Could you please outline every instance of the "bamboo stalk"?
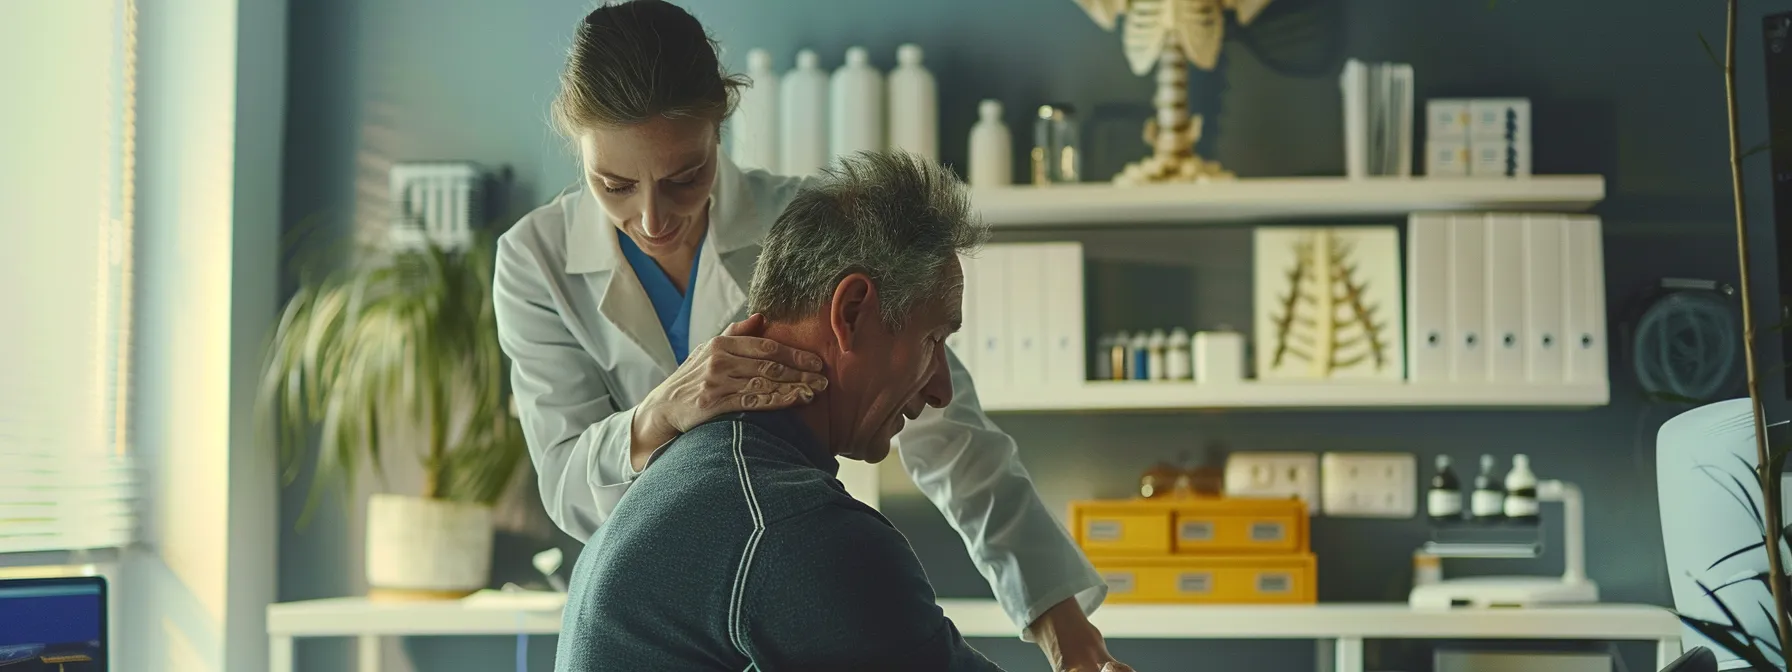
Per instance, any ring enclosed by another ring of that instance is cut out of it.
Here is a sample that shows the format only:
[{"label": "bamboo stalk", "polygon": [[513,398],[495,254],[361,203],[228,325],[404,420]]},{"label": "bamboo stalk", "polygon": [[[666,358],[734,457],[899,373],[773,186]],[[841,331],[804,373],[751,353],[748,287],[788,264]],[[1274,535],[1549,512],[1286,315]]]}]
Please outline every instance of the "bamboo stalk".
[{"label": "bamboo stalk", "polygon": [[1776,633],[1782,651],[1792,651],[1792,630],[1789,626],[1781,554],[1780,474],[1772,473],[1769,447],[1756,367],[1755,336],[1750,276],[1751,271],[1742,170],[1742,152],[1739,136],[1739,120],[1735,66],[1739,0],[1726,0],[1726,34],[1724,70],[1731,174],[1739,261],[1746,378],[1755,434],[1757,457],[1756,473],[1763,496],[1765,525],[1763,549],[1767,551],[1770,576],[1769,587],[1774,603]]}]

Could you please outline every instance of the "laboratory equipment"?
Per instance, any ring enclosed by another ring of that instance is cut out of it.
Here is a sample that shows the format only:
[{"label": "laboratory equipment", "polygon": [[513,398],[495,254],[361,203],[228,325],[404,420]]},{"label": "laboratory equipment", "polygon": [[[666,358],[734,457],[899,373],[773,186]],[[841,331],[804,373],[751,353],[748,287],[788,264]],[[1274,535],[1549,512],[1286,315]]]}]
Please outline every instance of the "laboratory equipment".
[{"label": "laboratory equipment", "polygon": [[[1426,585],[1415,586],[1408,599],[1412,607],[1422,609],[1448,609],[1454,607],[1528,607],[1552,604],[1592,603],[1598,601],[1598,587],[1585,573],[1582,493],[1575,484],[1553,479],[1537,483],[1537,495],[1540,502],[1561,502],[1563,509],[1562,533],[1565,569],[1560,577],[1525,576],[1502,576],[1447,579]],[[1481,543],[1432,540],[1420,549],[1425,553],[1441,557],[1511,558],[1530,558],[1540,554],[1540,543]],[[1535,526],[1525,526],[1529,530],[1542,530]]]}]

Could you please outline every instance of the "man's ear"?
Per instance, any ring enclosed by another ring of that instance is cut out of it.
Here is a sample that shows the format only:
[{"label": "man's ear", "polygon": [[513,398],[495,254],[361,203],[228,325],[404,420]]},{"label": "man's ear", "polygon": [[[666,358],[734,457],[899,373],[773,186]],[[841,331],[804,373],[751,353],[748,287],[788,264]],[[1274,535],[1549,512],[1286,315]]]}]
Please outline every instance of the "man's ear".
[{"label": "man's ear", "polygon": [[869,277],[861,272],[846,275],[837,285],[828,308],[829,326],[840,352],[852,352],[866,333],[880,317],[879,300],[876,287]]}]

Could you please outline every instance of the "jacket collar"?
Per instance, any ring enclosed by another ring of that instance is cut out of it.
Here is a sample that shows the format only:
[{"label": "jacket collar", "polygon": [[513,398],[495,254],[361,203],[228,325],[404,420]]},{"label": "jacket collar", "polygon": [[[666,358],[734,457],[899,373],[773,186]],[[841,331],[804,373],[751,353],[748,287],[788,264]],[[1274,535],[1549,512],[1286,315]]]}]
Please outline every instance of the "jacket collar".
[{"label": "jacket collar", "polygon": [[839,468],[838,458],[793,410],[786,409],[775,411],[750,411],[738,413],[737,419],[759,426],[796,449],[807,464],[832,475],[837,475]]}]

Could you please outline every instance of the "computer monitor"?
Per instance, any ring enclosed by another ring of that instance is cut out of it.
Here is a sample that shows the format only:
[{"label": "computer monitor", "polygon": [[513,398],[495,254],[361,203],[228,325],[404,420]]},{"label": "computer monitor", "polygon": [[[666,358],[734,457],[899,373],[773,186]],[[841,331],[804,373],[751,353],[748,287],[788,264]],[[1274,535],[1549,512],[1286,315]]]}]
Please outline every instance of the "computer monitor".
[{"label": "computer monitor", "polygon": [[102,577],[72,577],[68,578],[0,580],[0,672],[102,672],[108,669],[107,620],[107,586]]}]

